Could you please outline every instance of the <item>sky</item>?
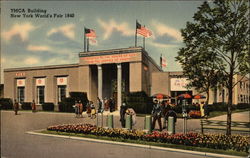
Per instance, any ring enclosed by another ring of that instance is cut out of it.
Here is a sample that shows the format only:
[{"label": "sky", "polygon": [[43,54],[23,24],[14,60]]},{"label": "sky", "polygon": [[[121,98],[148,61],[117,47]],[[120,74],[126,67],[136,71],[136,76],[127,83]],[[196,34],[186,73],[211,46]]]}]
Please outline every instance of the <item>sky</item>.
[{"label": "sky", "polygon": [[[90,51],[130,47],[135,45],[135,24],[136,20],[147,28],[152,31],[153,35],[146,39],[146,44],[145,49],[154,60],[159,64],[161,54],[166,58],[167,64],[163,71],[181,71],[181,67],[175,60],[178,50],[184,46],[180,30],[186,27],[186,21],[193,21],[192,17],[202,3],[202,1],[1,1],[1,60],[2,70],[6,68],[28,67],[49,65],[72,64],[79,62],[78,53],[83,51],[84,33],[84,27],[94,29],[97,36],[96,43],[91,43],[90,47]],[[43,15],[45,10],[50,17],[39,18],[35,17],[36,13]],[[143,46],[142,36],[138,35],[138,46]],[[75,16],[73,17],[66,17],[67,13]],[[1,83],[3,83],[3,73],[1,73]],[[37,11],[29,14],[29,10]],[[29,18],[28,14],[34,16]],[[27,14],[26,18],[23,14]],[[60,18],[59,14],[63,15]]]}]

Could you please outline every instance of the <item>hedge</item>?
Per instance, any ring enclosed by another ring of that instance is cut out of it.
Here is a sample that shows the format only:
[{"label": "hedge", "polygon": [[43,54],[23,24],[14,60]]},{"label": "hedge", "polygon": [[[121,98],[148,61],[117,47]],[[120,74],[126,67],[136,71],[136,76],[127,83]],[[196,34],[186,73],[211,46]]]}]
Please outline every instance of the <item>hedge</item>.
[{"label": "hedge", "polygon": [[250,108],[250,104],[248,103],[241,103],[237,104],[236,108],[239,109],[243,109]]},{"label": "hedge", "polygon": [[59,111],[62,112],[74,112],[73,104],[74,105],[75,104],[75,100],[76,99],[72,98],[68,97],[70,98],[63,98],[62,102],[59,102],[59,106],[58,104],[59,108]]},{"label": "hedge", "polygon": [[43,103],[42,105],[42,109],[45,111],[54,111],[54,103]]},{"label": "hedge", "polygon": [[134,109],[136,113],[145,114],[150,114],[152,110],[153,106],[152,98],[148,97],[146,93],[142,91],[143,92],[136,92],[128,93],[125,99],[125,101],[127,104],[129,108],[133,108]]},{"label": "hedge", "polygon": [[21,104],[21,108],[24,110],[31,110],[32,109],[31,104],[33,103],[29,102],[24,102],[22,103]]},{"label": "hedge", "polygon": [[13,101],[9,98],[0,98],[0,110],[3,110],[1,109],[5,110],[9,109],[13,109]]}]

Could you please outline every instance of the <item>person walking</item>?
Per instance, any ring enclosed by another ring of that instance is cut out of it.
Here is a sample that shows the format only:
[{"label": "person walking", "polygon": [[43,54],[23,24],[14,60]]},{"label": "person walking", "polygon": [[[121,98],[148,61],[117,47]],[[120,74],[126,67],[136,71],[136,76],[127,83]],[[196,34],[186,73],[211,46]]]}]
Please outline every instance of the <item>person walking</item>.
[{"label": "person walking", "polygon": [[36,105],[34,99],[32,102],[32,111],[33,113],[36,112]]},{"label": "person walking", "polygon": [[120,120],[122,128],[125,128],[125,117],[126,111],[128,108],[125,102],[124,101],[120,108]]},{"label": "person walking", "polygon": [[153,108],[151,113],[153,117],[153,121],[152,128],[154,131],[155,127],[155,123],[157,119],[158,122],[158,126],[159,124],[160,131],[162,131],[162,127],[161,120],[162,111],[160,110],[162,110],[159,102],[157,102],[159,101],[155,99],[153,102],[154,102]]},{"label": "person walking", "polygon": [[171,110],[170,102],[167,100],[168,101],[163,101],[162,104],[162,110],[163,124],[163,129],[167,128],[166,127],[167,121],[167,116],[166,116],[169,110]]},{"label": "person walking", "polygon": [[209,115],[209,108],[207,103],[203,106],[204,110],[204,117],[207,119]]},{"label": "person walking", "polygon": [[83,114],[83,105],[81,101],[81,100],[78,102],[79,106],[79,116],[82,117],[83,117],[82,112]]},{"label": "person walking", "polygon": [[98,97],[97,97],[98,111],[98,113],[103,113],[104,110],[103,105],[103,101]]},{"label": "person walking", "polygon": [[73,106],[75,110],[75,115],[77,116],[75,116],[77,119],[79,112],[79,106],[78,101],[75,101],[75,105],[73,105]]},{"label": "person walking", "polygon": [[15,114],[16,116],[18,113],[19,108],[19,104],[16,100],[15,98],[13,107]]},{"label": "person walking", "polygon": [[94,105],[92,101],[90,101],[91,115],[91,119],[95,119],[96,117],[96,110]]},{"label": "person walking", "polygon": [[201,117],[204,117],[204,102],[201,102],[200,107]]}]

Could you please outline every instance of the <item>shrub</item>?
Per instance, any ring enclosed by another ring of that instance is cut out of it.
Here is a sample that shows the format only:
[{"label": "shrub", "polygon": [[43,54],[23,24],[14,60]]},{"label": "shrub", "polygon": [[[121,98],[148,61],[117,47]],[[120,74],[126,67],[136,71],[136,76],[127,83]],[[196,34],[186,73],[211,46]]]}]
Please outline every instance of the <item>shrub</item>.
[{"label": "shrub", "polygon": [[127,104],[129,108],[133,108],[134,109],[136,113],[145,114],[150,114],[152,110],[153,105],[152,98],[148,97],[146,93],[142,91],[143,92],[136,92],[128,93],[126,97],[125,101]]},{"label": "shrub", "polygon": [[75,99],[70,97],[69,98],[65,98],[61,101],[63,102],[59,102],[59,111],[62,112],[74,112],[74,110],[73,106],[75,103]]},{"label": "shrub", "polygon": [[54,103],[43,103],[42,105],[42,109],[45,111],[54,111]]},{"label": "shrub", "polygon": [[0,98],[0,109],[6,110],[9,109],[13,109],[13,103],[11,99],[9,98]]},{"label": "shrub", "polygon": [[[211,104],[213,105],[209,105],[209,110],[212,111],[227,111],[228,107],[228,104],[223,102],[219,102],[215,103]],[[232,110],[235,110],[236,109],[236,105],[232,105]]]},{"label": "shrub", "polygon": [[21,104],[21,108],[24,110],[31,110],[32,109],[31,104],[33,103],[29,102],[24,102]]},{"label": "shrub", "polygon": [[248,103],[241,103],[237,104],[236,108],[239,109],[243,109],[250,108],[250,104]]}]

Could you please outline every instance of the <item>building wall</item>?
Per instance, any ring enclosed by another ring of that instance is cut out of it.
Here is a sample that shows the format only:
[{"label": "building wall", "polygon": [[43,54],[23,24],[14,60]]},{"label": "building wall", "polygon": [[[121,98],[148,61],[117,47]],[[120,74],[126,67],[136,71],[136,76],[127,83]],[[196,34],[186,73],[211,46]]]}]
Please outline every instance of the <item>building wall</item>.
[{"label": "building wall", "polygon": [[[36,90],[36,78],[45,78],[45,102],[52,102],[56,104],[57,104],[57,85],[56,78],[58,77],[67,76],[68,78],[67,89],[67,93],[71,91],[79,91],[77,79],[78,79],[78,66],[74,65],[76,66],[64,67],[66,66],[58,67],[53,67],[49,66],[47,67],[25,68],[15,69],[9,69],[5,70],[5,80],[4,82],[6,87],[4,89],[5,93],[4,97],[9,98],[15,99],[17,98],[16,94],[17,92],[16,81],[18,79],[25,79],[25,102],[32,102],[32,100],[36,100],[37,93]],[[21,76],[17,74],[22,74]]]},{"label": "building wall", "polygon": [[129,63],[130,77],[130,86],[129,91],[132,92],[136,92],[144,90],[142,88],[142,63],[140,62],[136,62],[134,63]]},{"label": "building wall", "polygon": [[169,73],[165,72],[153,72],[152,75],[152,84],[151,95],[153,95],[157,93],[162,93],[170,96],[170,82]]}]

